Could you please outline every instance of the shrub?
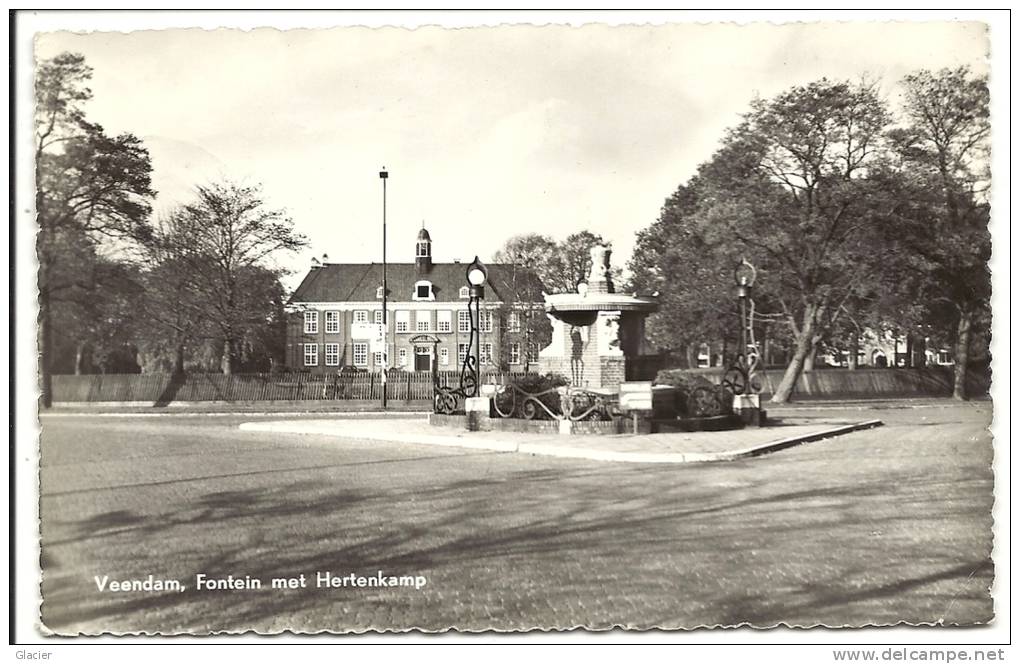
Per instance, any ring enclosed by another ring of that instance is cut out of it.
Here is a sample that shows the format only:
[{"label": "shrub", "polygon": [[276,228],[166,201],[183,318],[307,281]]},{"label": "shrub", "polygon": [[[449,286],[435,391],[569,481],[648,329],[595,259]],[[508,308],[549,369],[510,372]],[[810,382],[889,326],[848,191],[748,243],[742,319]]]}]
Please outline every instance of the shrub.
[{"label": "shrub", "polygon": [[528,419],[552,419],[547,411],[534,403],[528,404],[526,395],[533,395],[554,414],[561,414],[559,392],[553,391],[546,394],[540,394],[570,384],[565,378],[556,374],[543,375],[535,373],[521,376],[509,382],[504,390],[496,396],[496,406],[501,413],[509,413],[509,417]]},{"label": "shrub", "polygon": [[733,394],[724,387],[711,381],[703,375],[679,369],[660,370],[655,379],[654,384],[676,387],[676,411],[685,417],[693,417],[732,414]]}]

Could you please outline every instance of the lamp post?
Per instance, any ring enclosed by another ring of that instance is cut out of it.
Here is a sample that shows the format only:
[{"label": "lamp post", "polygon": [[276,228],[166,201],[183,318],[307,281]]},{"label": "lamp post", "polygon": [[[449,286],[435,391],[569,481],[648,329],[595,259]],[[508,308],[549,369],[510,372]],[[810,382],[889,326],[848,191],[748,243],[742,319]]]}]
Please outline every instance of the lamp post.
[{"label": "lamp post", "polygon": [[[756,276],[756,269],[744,258],[735,268],[733,272],[740,312],[740,350],[725,373],[722,384],[730,389],[735,396],[760,392],[760,386],[756,378],[758,358],[753,336],[753,320],[754,304],[751,296]],[[749,346],[753,351],[748,352]]]},{"label": "lamp post", "polygon": [[478,396],[478,389],[480,365],[480,303],[484,296],[484,286],[487,280],[487,269],[477,256],[467,267],[466,275],[469,291],[469,300],[468,305],[471,328],[468,350],[462,370],[461,379],[462,386],[466,398]]},{"label": "lamp post", "polygon": [[753,265],[743,258],[734,270],[734,277],[737,287],[737,295],[740,305],[741,341],[741,355],[746,355],[748,348],[748,331],[752,322],[748,320],[747,310],[756,276],[756,270]]},{"label": "lamp post", "polygon": [[382,388],[381,407],[386,410],[387,404],[386,386],[388,363],[388,335],[387,290],[387,263],[386,240],[386,202],[388,171],[383,167],[379,174],[383,187],[382,230],[382,265],[383,269],[382,280],[382,327],[383,349],[382,353],[381,382]]}]

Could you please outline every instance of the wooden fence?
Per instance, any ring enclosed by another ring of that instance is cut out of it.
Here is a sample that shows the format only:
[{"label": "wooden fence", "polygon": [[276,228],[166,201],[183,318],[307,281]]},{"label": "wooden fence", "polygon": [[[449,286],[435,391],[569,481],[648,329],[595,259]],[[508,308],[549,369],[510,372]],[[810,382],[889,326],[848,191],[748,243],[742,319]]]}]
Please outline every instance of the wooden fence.
[{"label": "wooden fence", "polygon": [[[924,397],[946,397],[952,394],[953,366],[938,366],[921,368],[884,368],[864,367],[853,370],[842,368],[823,368],[801,374],[792,395],[793,400],[837,398]],[[968,397],[978,397],[988,394],[991,378],[986,369],[976,368],[968,372],[966,386]],[[785,368],[771,368],[763,371],[763,398],[769,398],[781,381]],[[682,370],[703,376],[714,381],[722,377],[722,368],[711,368]]]},{"label": "wooden fence", "polygon": [[[382,395],[381,374],[360,372],[333,374],[188,374],[176,376],[168,374],[53,375],[53,402],[145,402],[164,405],[174,402],[202,402],[213,401],[236,402],[258,401],[379,400]],[[793,399],[925,396],[949,396],[952,391],[952,367],[931,367],[911,369],[898,368],[823,369],[802,374],[793,393]],[[433,376],[430,372],[391,371],[386,379],[387,400],[428,402],[432,400]],[[975,371],[967,376],[968,395],[975,397],[987,394],[990,379],[985,372]],[[763,397],[768,398],[782,379],[782,369],[770,369],[765,372]],[[492,372],[483,374],[481,382],[503,384],[525,373]],[[723,375],[720,368],[687,370],[715,381]],[[442,384],[456,384],[460,379],[457,371],[443,371],[437,377]]]},{"label": "wooden fence", "polygon": [[[333,374],[186,374],[182,375],[158,374],[53,375],[53,402],[146,402],[164,405],[172,402],[221,401],[227,402],[331,400],[376,400],[382,397],[382,377],[379,373],[358,372]],[[393,371],[386,376],[386,399],[396,401],[432,401],[433,375],[429,372],[413,372]],[[503,384],[524,373],[483,373],[482,382]],[[460,380],[458,371],[439,372],[440,383],[455,384]]]}]

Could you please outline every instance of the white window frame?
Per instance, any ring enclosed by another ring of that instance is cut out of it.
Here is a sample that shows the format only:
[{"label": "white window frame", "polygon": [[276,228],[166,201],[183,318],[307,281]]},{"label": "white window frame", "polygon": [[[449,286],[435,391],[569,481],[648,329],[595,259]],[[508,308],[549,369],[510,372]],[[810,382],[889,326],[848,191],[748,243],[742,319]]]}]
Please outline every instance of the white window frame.
[{"label": "white window frame", "polygon": [[[412,292],[412,301],[434,301],[435,299],[434,288],[432,282],[425,280],[419,280],[414,285]],[[427,295],[421,296],[418,291],[420,287],[427,287]]]},{"label": "white window frame", "polygon": [[444,347],[439,349],[439,364],[442,366],[449,366],[449,349]]},{"label": "white window frame", "polygon": [[304,323],[304,334],[318,334],[319,311],[315,310],[305,311],[303,319]]},{"label": "white window frame", "polygon": [[430,242],[426,240],[419,240],[416,244],[416,257],[421,258],[430,256]]},{"label": "white window frame", "polygon": [[407,348],[399,348],[398,351],[398,366],[402,367],[406,367],[408,363],[408,355]]},{"label": "white window frame", "polygon": [[436,313],[436,331],[439,333],[448,333],[452,331],[452,312],[449,310],[438,310]]},{"label": "white window frame", "polygon": [[330,334],[340,333],[340,311],[325,311],[325,333]]},{"label": "white window frame", "polygon": [[381,368],[383,366],[384,356],[384,352],[378,351],[371,354],[373,358],[374,366]]},{"label": "white window frame", "polygon": [[471,333],[471,312],[468,310],[458,310],[458,333]]},{"label": "white window frame", "polygon": [[396,323],[395,324],[395,331],[398,333],[410,333],[410,311],[406,310],[399,310],[395,312]]},{"label": "white window frame", "polygon": [[384,290],[382,286],[378,286],[376,290],[376,299],[383,299],[384,294]]},{"label": "white window frame", "polygon": [[303,352],[304,366],[309,367],[314,366],[318,366],[318,343],[307,343],[303,345]]},{"label": "white window frame", "polygon": [[459,297],[462,299],[469,299],[469,289],[466,285],[459,288]]},{"label": "white window frame", "polygon": [[324,354],[325,366],[340,366],[340,343],[326,343],[324,346]]},{"label": "white window frame", "polygon": [[519,332],[521,329],[521,316],[519,311],[512,311],[508,313],[507,328],[509,332]]},{"label": "white window frame", "polygon": [[539,354],[540,350],[536,342],[528,342],[525,349],[526,355],[528,362],[538,362],[539,358]]},{"label": "white window frame", "polygon": [[490,342],[485,342],[480,344],[479,351],[479,364],[482,365],[492,364],[493,356],[493,344]]},{"label": "white window frame", "polygon": [[508,363],[512,365],[517,365],[521,364],[521,346],[519,342],[511,342],[508,347]]},{"label": "white window frame", "polygon": [[364,310],[355,310],[353,316],[353,322],[356,323],[367,324],[369,321],[368,312]]},{"label": "white window frame", "polygon": [[458,343],[458,350],[457,354],[458,360],[458,365],[463,364],[466,359],[469,349],[469,343]]},{"label": "white window frame", "polygon": [[417,333],[426,333],[431,331],[431,311],[427,310],[418,310],[415,315],[415,321],[416,323],[415,328]]},{"label": "white window frame", "polygon": [[383,322],[383,313],[382,309],[374,310],[373,317],[373,322],[377,325],[381,325]]},{"label": "white window frame", "polygon": [[368,367],[368,356],[369,344],[366,342],[354,342],[352,348],[352,359],[354,366],[361,367]]}]

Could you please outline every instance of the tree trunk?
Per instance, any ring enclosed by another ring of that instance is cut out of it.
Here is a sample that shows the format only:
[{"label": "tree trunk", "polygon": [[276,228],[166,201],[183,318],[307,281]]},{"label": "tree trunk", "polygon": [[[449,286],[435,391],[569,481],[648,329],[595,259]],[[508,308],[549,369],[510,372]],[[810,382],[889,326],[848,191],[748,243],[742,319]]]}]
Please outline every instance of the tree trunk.
[{"label": "tree trunk", "polygon": [[859,337],[855,332],[851,337],[849,346],[848,367],[849,370],[857,370],[858,366],[859,344]]},{"label": "tree trunk", "polygon": [[232,352],[233,348],[232,341],[228,338],[224,340],[222,357],[221,358],[221,370],[223,374],[228,375],[233,374],[233,354]]},{"label": "tree trunk", "polygon": [[74,372],[75,375],[82,375],[84,372],[86,343],[80,340],[76,345]]},{"label": "tree trunk", "polygon": [[811,347],[809,352],[804,361],[803,372],[813,372],[817,353],[817,346],[813,344]]},{"label": "tree trunk", "polygon": [[695,352],[695,344],[689,343],[684,346],[685,368],[689,369],[697,367],[697,360]]},{"label": "tree trunk", "polygon": [[958,324],[954,360],[953,398],[959,400],[966,400],[966,379],[969,356],[969,350],[972,322],[972,312],[962,312]]},{"label": "tree trunk", "polygon": [[39,336],[40,352],[39,359],[40,365],[41,406],[48,409],[52,404],[52,378],[51,374],[52,340],[51,307],[49,295],[45,287],[40,289],[39,302]]},{"label": "tree trunk", "polygon": [[178,343],[175,350],[174,370],[172,371],[176,374],[184,374],[185,343]]},{"label": "tree trunk", "polygon": [[803,371],[807,360],[815,350],[817,343],[815,336],[815,309],[812,305],[805,310],[802,326],[795,338],[795,343],[792,356],[781,380],[770,401],[777,404],[788,402]]},{"label": "tree trunk", "polygon": [[905,363],[907,368],[914,368],[914,339],[913,334],[907,332],[906,339],[906,361]]}]

